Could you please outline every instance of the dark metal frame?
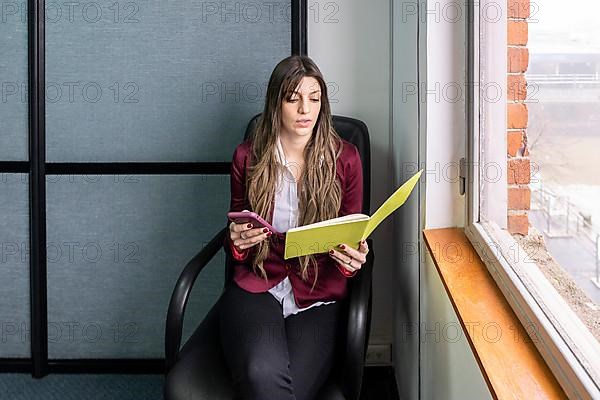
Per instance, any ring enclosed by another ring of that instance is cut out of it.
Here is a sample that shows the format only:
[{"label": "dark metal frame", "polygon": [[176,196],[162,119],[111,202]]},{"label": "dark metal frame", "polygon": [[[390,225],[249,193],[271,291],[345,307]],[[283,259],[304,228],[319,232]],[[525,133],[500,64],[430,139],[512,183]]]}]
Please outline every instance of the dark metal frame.
[{"label": "dark metal frame", "polygon": [[[28,0],[28,44],[29,120],[29,161],[0,161],[0,173],[29,173],[30,235],[30,290],[31,358],[0,358],[0,372],[31,372],[33,377],[40,378],[51,372],[138,373],[164,373],[164,359],[106,359],[48,360],[47,281],[46,248],[46,198],[45,185],[46,175],[53,174],[132,174],[229,174],[230,162],[175,162],[75,163],[46,163],[45,154],[45,0]],[[291,0],[291,54],[307,55],[307,0]]]},{"label": "dark metal frame", "polygon": [[29,89],[29,143],[30,177],[29,181],[30,219],[30,302],[31,306],[30,315],[31,358],[32,375],[37,378],[42,377],[48,373],[48,338],[47,305],[46,232],[45,155],[45,0],[29,0],[28,37]]},{"label": "dark metal frame", "polygon": [[25,161],[0,161],[0,172],[5,173],[29,173],[29,162]]},{"label": "dark metal frame", "polygon": [[292,17],[291,26],[291,41],[292,54],[307,55],[307,0],[292,0],[292,8],[291,13]]}]

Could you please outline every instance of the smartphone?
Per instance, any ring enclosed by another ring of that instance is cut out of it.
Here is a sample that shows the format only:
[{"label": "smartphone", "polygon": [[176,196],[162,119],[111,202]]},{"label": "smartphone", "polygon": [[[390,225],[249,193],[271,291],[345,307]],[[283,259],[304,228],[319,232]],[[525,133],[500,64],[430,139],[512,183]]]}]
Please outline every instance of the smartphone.
[{"label": "smartphone", "polygon": [[261,216],[254,212],[229,212],[227,215],[229,220],[233,221],[237,224],[250,223],[253,225],[253,228],[265,227],[269,229],[272,233],[280,233],[272,227],[268,222],[264,220]]}]

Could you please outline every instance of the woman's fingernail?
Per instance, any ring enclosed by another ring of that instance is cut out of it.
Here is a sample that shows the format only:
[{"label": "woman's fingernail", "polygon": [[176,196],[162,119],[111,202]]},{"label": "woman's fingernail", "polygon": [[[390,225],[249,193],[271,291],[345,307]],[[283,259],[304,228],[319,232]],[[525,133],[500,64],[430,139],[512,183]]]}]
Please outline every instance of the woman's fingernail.
[{"label": "woman's fingernail", "polygon": [[266,233],[270,230],[268,228],[264,228],[262,231],[264,233]]},{"label": "woman's fingernail", "polygon": [[342,250],[346,248],[345,245],[341,244],[339,246]]},{"label": "woman's fingernail", "polygon": [[333,255],[334,254],[334,250],[330,250],[329,253],[329,254]]},{"label": "woman's fingernail", "polygon": [[253,226],[250,222],[247,226],[248,228],[252,228]]},{"label": "woman's fingernail", "polygon": [[361,244],[364,245],[365,244],[365,240],[361,240]]},{"label": "woman's fingernail", "polygon": [[267,237],[270,237],[272,234],[272,232],[268,232],[267,235]]}]

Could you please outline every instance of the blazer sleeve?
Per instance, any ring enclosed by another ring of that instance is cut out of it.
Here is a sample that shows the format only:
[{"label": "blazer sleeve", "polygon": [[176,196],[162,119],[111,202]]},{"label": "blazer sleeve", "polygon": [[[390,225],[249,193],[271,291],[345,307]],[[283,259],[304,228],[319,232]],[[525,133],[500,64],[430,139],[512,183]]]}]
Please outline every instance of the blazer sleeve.
[{"label": "blazer sleeve", "polygon": [[349,155],[344,161],[344,169],[342,187],[343,191],[342,202],[339,214],[341,216],[357,213],[362,213],[363,204],[363,186],[362,163],[358,149],[353,144],[347,144],[351,147],[348,151]]},{"label": "blazer sleeve", "polygon": [[[230,204],[229,211],[242,211],[247,207],[245,181],[246,173],[245,167],[248,151],[243,151],[243,144],[236,147],[233,155],[230,172]],[[236,260],[239,261],[244,261],[247,257],[250,249],[247,249],[240,251],[236,249],[231,240],[228,232],[225,239],[224,250]],[[226,222],[229,226],[229,221]]]},{"label": "blazer sleeve", "polygon": [[230,188],[231,190],[230,205],[229,211],[241,211],[247,206],[246,195],[246,185],[245,181],[246,177],[246,159],[249,155],[247,149],[245,151],[240,144],[235,150],[233,155],[230,172]]},{"label": "blazer sleeve", "polygon": [[[362,164],[360,154],[355,146],[351,144],[347,144],[351,148],[349,157],[343,162],[344,170],[342,186],[343,190],[342,202],[339,215],[342,216],[357,213],[362,213],[363,205],[363,183]],[[337,268],[345,277],[353,277],[359,271],[349,272],[342,266],[335,262]]]}]

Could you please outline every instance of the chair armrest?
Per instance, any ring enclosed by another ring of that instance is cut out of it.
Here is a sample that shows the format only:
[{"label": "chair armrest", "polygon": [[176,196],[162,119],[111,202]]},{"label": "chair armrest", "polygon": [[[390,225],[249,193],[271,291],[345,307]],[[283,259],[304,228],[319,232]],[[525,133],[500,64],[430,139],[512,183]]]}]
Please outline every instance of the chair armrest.
[{"label": "chair armrest", "polygon": [[345,396],[349,400],[359,400],[363,377],[363,373],[371,321],[371,313],[370,313],[372,298],[372,271],[374,263],[374,253],[372,239],[367,239],[369,250],[366,263],[362,266],[357,275],[349,280],[349,284],[352,285],[351,290],[348,307],[348,322],[346,350],[342,381]]},{"label": "chair armrest", "polygon": [[218,233],[213,238],[204,248],[189,261],[183,270],[178,279],[171,297],[167,314],[165,336],[165,364],[166,372],[169,371],[176,361],[178,356],[182,337],[183,321],[185,310],[191,290],[198,275],[219,250],[223,247],[224,240],[228,229],[224,228]]}]

